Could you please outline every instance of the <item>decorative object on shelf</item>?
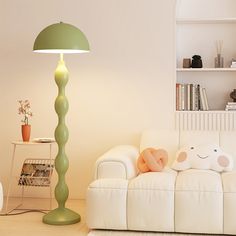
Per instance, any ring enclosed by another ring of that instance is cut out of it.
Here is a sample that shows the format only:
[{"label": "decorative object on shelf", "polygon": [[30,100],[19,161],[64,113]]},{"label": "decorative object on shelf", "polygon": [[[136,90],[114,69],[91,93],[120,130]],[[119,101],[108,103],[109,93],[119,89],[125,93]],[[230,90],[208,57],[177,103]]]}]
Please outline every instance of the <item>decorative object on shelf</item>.
[{"label": "decorative object on shelf", "polygon": [[192,58],[192,68],[202,68],[203,67],[202,62],[201,56],[199,55],[194,55]]},{"label": "decorative object on shelf", "polygon": [[55,139],[53,138],[34,138],[33,141],[39,143],[51,143],[55,142]]},{"label": "decorative object on shelf", "polygon": [[68,159],[65,150],[65,146],[68,140],[69,133],[65,121],[65,116],[68,110],[69,104],[65,94],[65,87],[68,81],[68,72],[63,59],[63,53],[81,53],[89,51],[89,45],[86,36],[79,29],[72,25],[60,22],[61,23],[52,24],[41,31],[35,40],[33,49],[35,52],[48,53],[60,53],[60,58],[55,73],[55,80],[58,87],[58,96],[55,102],[55,109],[58,116],[58,125],[55,131],[55,139],[58,145],[58,153],[55,160],[55,164],[58,175],[58,182],[55,189],[55,197],[58,203],[58,207],[44,216],[42,221],[45,223],[55,225],[66,225],[76,223],[80,221],[80,215],[73,211],[65,207],[65,206],[69,193],[68,187],[65,181],[65,175],[69,165]]},{"label": "decorative object on shelf", "polygon": [[18,110],[18,114],[23,115],[23,120],[20,121],[24,123],[21,127],[22,138],[24,142],[28,142],[30,140],[31,126],[30,124],[29,126],[29,118],[32,117],[33,114],[32,114],[29,100],[20,100],[18,101],[20,105],[20,106]]},{"label": "decorative object on shelf", "polygon": [[215,68],[223,68],[224,66],[224,58],[221,56],[222,54],[223,40],[217,40],[216,42],[216,46],[217,56],[215,58]]},{"label": "decorative object on shelf", "polygon": [[30,138],[31,130],[31,125],[21,125],[22,140],[25,142],[29,142]]},{"label": "decorative object on shelf", "polygon": [[234,59],[232,59],[231,62],[231,66],[229,67],[233,68],[236,68],[236,60]]},{"label": "decorative object on shelf", "polygon": [[183,68],[191,68],[191,59],[189,58],[184,58],[183,61]]},{"label": "decorative object on shelf", "polygon": [[228,111],[236,111],[236,102],[228,102],[226,105],[225,110]]},{"label": "decorative object on shelf", "polygon": [[230,93],[230,98],[232,98],[234,103],[235,101],[236,103],[236,89],[232,89],[234,90]]}]

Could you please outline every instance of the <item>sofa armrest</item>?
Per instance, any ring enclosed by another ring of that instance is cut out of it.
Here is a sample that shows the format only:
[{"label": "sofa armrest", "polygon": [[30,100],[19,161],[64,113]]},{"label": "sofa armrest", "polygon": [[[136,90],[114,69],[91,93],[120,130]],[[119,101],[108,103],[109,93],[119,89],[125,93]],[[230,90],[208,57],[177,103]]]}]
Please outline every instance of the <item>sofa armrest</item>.
[{"label": "sofa armrest", "polygon": [[138,172],[136,165],[137,157],[138,159],[139,153],[138,148],[130,145],[121,145],[113,148],[108,151],[104,154],[96,161],[95,168],[95,179],[108,178],[115,178],[128,179],[132,178],[136,176]]}]

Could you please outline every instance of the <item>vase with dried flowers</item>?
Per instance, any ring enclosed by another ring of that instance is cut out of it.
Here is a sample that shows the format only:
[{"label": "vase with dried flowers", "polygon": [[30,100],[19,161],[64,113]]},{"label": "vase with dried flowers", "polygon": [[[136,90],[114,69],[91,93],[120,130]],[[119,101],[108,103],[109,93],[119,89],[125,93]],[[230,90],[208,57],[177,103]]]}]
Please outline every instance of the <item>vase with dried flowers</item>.
[{"label": "vase with dried flowers", "polygon": [[29,126],[29,118],[32,117],[33,114],[32,114],[29,100],[20,100],[18,101],[20,105],[20,106],[18,110],[18,114],[23,115],[23,119],[20,121],[24,124],[21,126],[22,138],[24,142],[28,142],[30,140],[31,126],[30,124]]}]

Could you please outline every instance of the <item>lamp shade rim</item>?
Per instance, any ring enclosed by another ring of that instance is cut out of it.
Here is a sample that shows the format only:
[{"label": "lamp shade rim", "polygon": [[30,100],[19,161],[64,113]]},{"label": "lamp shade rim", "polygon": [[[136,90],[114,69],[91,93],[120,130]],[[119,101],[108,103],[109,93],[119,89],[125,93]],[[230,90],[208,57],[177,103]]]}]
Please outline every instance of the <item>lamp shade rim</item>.
[{"label": "lamp shade rim", "polygon": [[61,53],[66,54],[74,54],[83,53],[87,53],[91,50],[81,50],[65,49],[35,49],[37,50],[33,50],[33,52],[40,53],[59,54]]}]

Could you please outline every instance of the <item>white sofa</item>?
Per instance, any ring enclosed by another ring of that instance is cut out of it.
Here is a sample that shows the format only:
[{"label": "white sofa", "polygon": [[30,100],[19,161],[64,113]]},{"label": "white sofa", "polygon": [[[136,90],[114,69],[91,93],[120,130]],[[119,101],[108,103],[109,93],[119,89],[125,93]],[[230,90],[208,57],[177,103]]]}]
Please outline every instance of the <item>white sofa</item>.
[{"label": "white sofa", "polygon": [[[160,232],[167,232],[221,234],[229,234],[236,235],[236,171],[219,173],[211,170],[201,170],[191,169],[179,172],[175,171],[167,166],[163,172],[151,172],[139,175],[136,165],[136,161],[140,151],[148,147],[165,148],[169,154],[169,165],[171,164],[177,150],[182,146],[209,143],[217,144],[226,152],[230,153],[233,157],[236,165],[236,132],[199,131],[147,130],[142,135],[139,151],[136,147],[130,146],[117,146],[106,153],[97,160],[95,167],[95,179],[89,186],[87,192],[87,225],[91,230],[89,236],[101,235],[148,235],[147,231],[151,235]],[[113,230],[109,231],[99,231],[102,230]]]}]

